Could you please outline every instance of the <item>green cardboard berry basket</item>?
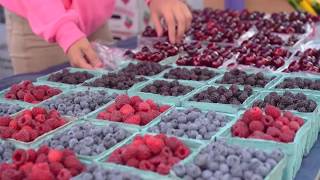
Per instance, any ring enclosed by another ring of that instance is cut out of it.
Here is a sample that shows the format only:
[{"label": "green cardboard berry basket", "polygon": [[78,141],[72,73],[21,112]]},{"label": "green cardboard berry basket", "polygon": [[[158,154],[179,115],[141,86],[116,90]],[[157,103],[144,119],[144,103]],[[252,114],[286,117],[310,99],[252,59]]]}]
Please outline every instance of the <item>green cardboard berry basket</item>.
[{"label": "green cardboard berry basket", "polygon": [[297,132],[293,142],[289,143],[281,143],[273,141],[246,138],[232,137],[231,131],[231,127],[227,129],[223,132],[219,138],[229,138],[234,139],[238,141],[245,146],[255,147],[263,149],[266,148],[280,148],[287,155],[288,159],[284,174],[284,178],[282,179],[289,180],[290,180],[294,178],[301,166],[302,161],[305,151],[306,147],[308,144],[308,137],[311,129],[312,123],[313,122],[307,118],[309,117],[306,117],[298,115],[298,116],[302,117],[305,121],[305,123]]},{"label": "green cardboard berry basket", "polygon": [[[94,112],[85,117],[86,120],[91,121],[98,122],[101,124],[116,124],[122,127],[127,126],[135,128],[141,131],[147,128],[152,124],[160,119],[160,117],[161,117],[172,109],[175,108],[176,104],[176,103],[169,102],[167,103],[163,103],[152,99],[156,104],[161,105],[170,105],[171,107],[166,111],[162,113],[157,117],[152,120],[147,124],[143,126],[136,125],[124,123],[125,122],[115,122],[107,120],[102,120],[97,118],[98,114],[101,112],[102,112],[108,107],[114,103],[116,102],[114,101],[113,101],[102,107],[98,109]],[[139,97],[144,100],[150,99],[151,98],[145,97]]]},{"label": "green cardboard berry basket", "polygon": [[[214,81],[221,76],[224,72],[224,70],[211,68],[209,67],[205,67],[197,66],[199,67],[193,66],[175,66],[173,67],[163,71],[164,72],[160,73],[158,77],[163,79],[170,80],[178,80],[182,82],[197,82],[205,84],[209,84],[212,81]],[[204,69],[206,69],[214,72],[217,73],[215,76],[207,80],[203,81],[186,80],[179,79],[175,79],[165,78],[164,76],[167,72],[168,74],[170,70],[176,69],[178,68],[184,68],[189,70],[197,68]]]},{"label": "green cardboard berry basket", "polygon": [[147,82],[140,85],[136,87],[131,89],[128,91],[128,95],[132,96],[133,95],[137,95],[144,98],[149,98],[161,103],[174,103],[177,105],[179,105],[182,99],[190,94],[198,88],[199,88],[204,85],[202,83],[187,81],[189,82],[183,82],[178,80],[179,83],[185,86],[190,86],[194,88],[193,90],[188,93],[184,95],[176,96],[163,96],[159,94],[147,93],[141,91],[144,87],[153,83],[154,81],[159,80],[164,80],[170,82],[174,81],[172,80],[167,80],[160,78],[159,79],[155,79],[147,81]]},{"label": "green cardboard berry basket", "polygon": [[[57,73],[61,73],[64,69],[57,71],[53,73],[51,73],[47,75],[37,78],[37,82],[41,82],[50,84],[59,85],[57,86],[62,85],[67,86],[69,88],[74,88],[78,85],[73,84],[69,84],[58,82],[56,82],[48,80],[48,78],[52,75]],[[101,71],[99,70],[86,70],[78,68],[74,68],[68,67],[69,68],[64,68],[70,71],[71,73],[80,72],[86,72],[93,75],[93,77],[85,81],[85,82],[93,78],[101,75]]]},{"label": "green cardboard berry basket", "polygon": [[[72,89],[68,91],[66,91],[60,94],[59,95],[45,101],[39,104],[38,106],[42,107],[44,104],[45,103],[49,102],[61,97],[62,96],[67,96],[73,93],[89,91],[90,92],[94,92],[103,91],[109,94],[109,95],[116,94],[121,94],[121,91],[110,89],[90,88],[92,87],[79,87],[76,89]],[[95,109],[97,110],[92,111],[86,115],[78,117],[76,118],[83,118],[90,115],[95,112],[99,109],[103,106],[108,104],[114,101],[112,100],[106,104],[102,105],[101,106],[100,108]],[[71,116],[65,115],[65,116],[69,117],[73,117]]]},{"label": "green cardboard berry basket", "polygon": [[[166,176],[158,174],[159,173],[148,171],[146,171],[131,167],[123,165],[118,165],[118,164],[116,165],[120,168],[118,169],[126,169],[127,172],[131,172],[135,174],[143,174],[145,175],[144,179],[150,179],[150,180],[158,178],[162,180],[163,179],[176,179],[170,173],[167,175]],[[182,162],[189,158],[190,156],[194,156],[194,153],[198,152],[198,149],[203,146],[203,143],[197,141],[191,140],[182,140],[180,139],[182,142],[190,148],[190,152],[189,156],[179,162]],[[142,135],[142,136],[147,134],[152,135],[157,135],[153,133],[149,133],[143,132],[141,133],[135,134],[135,136],[133,136],[127,141],[125,143],[119,144],[117,148],[114,149],[116,149],[122,147],[127,144],[129,144],[133,141],[134,137],[138,135]],[[112,152],[109,153],[104,155],[104,156],[97,160],[97,161],[105,166],[108,166],[109,164],[113,164],[115,163],[110,163],[106,162],[106,161],[111,154]]]},{"label": "green cardboard berry basket", "polygon": [[[117,144],[101,153],[96,155],[89,156],[85,155],[81,155],[77,154],[77,157],[82,160],[92,162],[100,158],[106,154],[113,151],[117,146],[117,145],[127,141],[127,139],[129,139],[133,136],[138,132],[138,129],[134,128],[135,127],[123,126],[117,126],[129,132],[130,134],[128,137],[117,143]],[[76,122],[75,122],[67,127],[63,128],[65,129],[60,129],[49,135],[48,135],[36,144],[37,146],[38,147],[50,140],[55,136],[64,132],[68,132],[73,126],[87,123],[91,123],[95,126],[103,127],[108,126],[110,125],[98,122],[89,122],[84,120],[80,120]]]},{"label": "green cardboard berry basket", "polygon": [[[220,112],[215,112],[218,114],[225,116],[229,119],[229,121],[225,126],[221,127],[214,133],[212,135],[211,139],[207,140],[194,139],[187,137],[176,137],[183,140],[191,140],[207,143],[213,140],[217,137],[223,132],[224,132],[226,128],[231,127],[236,119],[236,116],[232,115],[233,114],[228,114]],[[157,120],[148,125],[144,130],[144,132],[154,133],[150,131],[149,132],[149,128],[153,127],[157,125],[162,121],[162,117],[168,116],[169,115],[175,110],[184,110],[189,108],[181,107],[174,107],[169,110],[161,115]],[[202,113],[206,113],[209,111],[207,110],[202,110],[200,109]],[[165,134],[169,136],[173,136],[175,135]],[[214,110],[213,108],[212,110]]]},{"label": "green cardboard berry basket", "polygon": [[[277,147],[265,146],[267,147],[261,146],[255,146],[255,144],[253,144],[243,143],[243,141],[238,139],[230,138],[226,138],[220,137],[217,139],[224,141],[228,144],[233,145],[238,145],[239,147],[248,148],[252,148],[260,150],[267,152],[271,152],[273,150],[277,149]],[[284,157],[271,171],[264,179],[265,180],[284,180],[284,170],[287,164],[287,156],[285,155]],[[196,153],[194,153],[186,159],[185,160],[180,162],[180,164],[184,164],[183,165],[191,163],[195,158],[201,151],[204,148],[209,144],[205,144],[200,148],[198,149]],[[179,179],[173,170],[171,170],[170,174],[174,177],[178,179]],[[211,141],[211,143],[213,142],[215,141]]]},{"label": "green cardboard berry basket", "polygon": [[[214,87],[218,88],[219,86],[223,86],[227,88],[228,88],[232,85],[224,85],[215,84],[211,85],[207,85],[203,86],[195,91],[194,91],[186,96],[186,97],[182,99],[182,106],[185,107],[193,107],[200,108],[203,110],[214,110],[220,112],[235,114],[240,110],[244,108],[246,104],[251,103],[251,102],[258,94],[258,89],[257,91],[254,87],[253,89],[253,92],[251,96],[248,97],[244,103],[240,105],[228,104],[213,103],[205,102],[199,102],[190,100],[193,96],[201,92],[206,90],[210,87]],[[239,86],[239,89],[243,90],[243,87]]]},{"label": "green cardboard berry basket", "polygon": [[34,104],[19,100],[6,99],[5,96],[5,94],[9,91],[11,87],[8,88],[1,91],[0,92],[0,100],[2,100],[4,102],[8,102],[15,103],[21,106],[27,107],[32,106],[36,106],[44,102],[45,101],[49,100],[69,90],[68,89],[68,88],[64,86],[60,85],[48,84],[49,83],[39,82],[33,82],[33,85],[39,86],[40,85],[47,85],[51,87],[52,88],[56,88],[62,91],[61,93],[41,102],[37,104]]},{"label": "green cardboard berry basket", "polygon": [[[277,73],[265,70],[259,71],[255,69],[247,69],[249,70],[245,70],[246,74],[250,75],[251,74],[255,74],[261,72],[263,73],[265,77],[270,78],[270,81],[264,86],[266,87],[258,87],[252,86],[256,89],[270,89],[271,86],[278,81],[278,79],[282,77],[282,75],[281,73]],[[209,82],[209,84],[225,84],[218,81],[221,81],[223,78],[224,74],[223,74],[218,78]],[[243,85],[238,85],[241,86],[245,86]],[[234,84],[239,84],[237,83],[236,83]],[[242,70],[241,68],[240,70]]]},{"label": "green cardboard berry basket", "polygon": [[[320,105],[320,96],[317,96],[309,92],[306,92],[302,90],[288,90],[291,92],[295,94],[301,92],[307,95],[307,98],[311,99],[317,102],[318,105],[314,112],[308,113],[304,113],[292,110],[289,110],[297,114],[302,115],[310,120],[312,125],[311,124],[311,128],[307,135],[308,137],[307,143],[305,151],[305,155],[307,155],[308,154],[315,143],[318,137],[318,134],[320,126],[320,121],[318,118]],[[262,91],[251,103],[246,106],[248,108],[252,107],[253,103],[257,100],[263,100],[265,96],[272,92],[277,92],[278,94],[282,94],[286,91],[284,90],[269,90],[265,91]]]}]

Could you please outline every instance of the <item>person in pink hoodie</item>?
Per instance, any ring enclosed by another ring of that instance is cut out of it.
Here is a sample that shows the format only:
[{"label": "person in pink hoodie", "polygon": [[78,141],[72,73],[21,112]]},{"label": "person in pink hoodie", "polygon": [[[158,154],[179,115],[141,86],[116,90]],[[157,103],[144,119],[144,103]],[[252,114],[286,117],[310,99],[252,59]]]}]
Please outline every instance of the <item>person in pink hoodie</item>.
[{"label": "person in pink hoodie", "polygon": [[[107,41],[111,41],[112,37],[106,23],[107,19],[111,17],[115,4],[115,0],[0,0],[0,4],[6,9],[6,17],[8,42],[8,46],[15,73],[35,72],[63,62],[67,59],[69,59],[71,66],[89,69],[95,69],[101,67],[102,63],[95,52],[90,45],[90,41],[98,39]],[[169,36],[169,40],[173,43],[180,41],[184,33],[191,24],[192,15],[186,4],[181,0],[146,0],[149,6],[153,23],[158,34],[158,36],[162,36],[163,31],[161,19],[164,19],[168,28]]]}]

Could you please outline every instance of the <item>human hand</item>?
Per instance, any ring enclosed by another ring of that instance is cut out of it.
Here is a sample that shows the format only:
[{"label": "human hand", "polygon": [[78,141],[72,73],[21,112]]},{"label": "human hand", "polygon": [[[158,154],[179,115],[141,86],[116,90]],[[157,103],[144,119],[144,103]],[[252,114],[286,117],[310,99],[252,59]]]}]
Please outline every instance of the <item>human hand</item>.
[{"label": "human hand", "polygon": [[96,53],[93,49],[90,43],[87,38],[81,38],[81,39],[77,41],[71,46],[67,52],[67,55],[70,61],[71,66],[87,69],[92,69],[101,68],[103,64],[102,63],[98,57]]},{"label": "human hand", "polygon": [[175,43],[181,41],[186,30],[190,27],[192,19],[192,15],[189,9],[185,3],[183,1],[179,0],[151,0],[150,4],[151,18],[155,26],[158,36],[162,36],[163,32],[163,29],[160,20],[163,17],[167,25],[168,29],[169,39],[171,43]]}]

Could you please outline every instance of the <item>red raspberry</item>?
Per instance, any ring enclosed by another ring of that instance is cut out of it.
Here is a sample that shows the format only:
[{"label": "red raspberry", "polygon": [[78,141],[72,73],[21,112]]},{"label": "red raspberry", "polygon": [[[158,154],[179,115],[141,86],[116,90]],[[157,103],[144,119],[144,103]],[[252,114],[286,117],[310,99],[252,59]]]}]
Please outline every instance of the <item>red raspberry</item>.
[{"label": "red raspberry", "polygon": [[278,118],[277,117],[276,121],[280,121],[285,125],[289,124],[289,122],[290,122],[288,118],[284,116],[282,116]]},{"label": "red raspberry", "polygon": [[157,166],[157,171],[159,174],[166,175],[170,172],[171,166],[164,164],[159,164],[158,168]]},{"label": "red raspberry", "polygon": [[107,112],[112,113],[113,111],[117,111],[116,105],[114,104],[113,104],[109,106],[104,110]]},{"label": "red raspberry", "polygon": [[300,126],[298,122],[294,121],[290,121],[289,125],[290,129],[294,131],[295,132],[297,132],[299,130]]},{"label": "red raspberry", "polygon": [[43,153],[39,154],[38,155],[36,158],[35,163],[47,163],[48,161],[47,155]]},{"label": "red raspberry", "polygon": [[145,160],[142,160],[139,164],[139,169],[145,170],[148,171],[154,171],[155,169],[154,165],[149,161]]},{"label": "red raspberry", "polygon": [[175,137],[169,137],[167,138],[166,138],[165,142],[166,146],[167,146],[173,151],[174,151],[182,144],[179,139],[178,139]]},{"label": "red raspberry", "polygon": [[130,99],[130,104],[133,106],[141,102],[143,102],[143,100],[138,96],[132,96]]},{"label": "red raspberry", "polygon": [[268,116],[269,115],[275,119],[276,119],[281,116],[281,110],[278,108],[274,106],[267,104],[265,108],[265,112]]},{"label": "red raspberry", "polygon": [[0,126],[9,126],[10,121],[12,120],[10,116],[2,116],[4,117],[0,117]]},{"label": "red raspberry", "polygon": [[48,154],[50,150],[50,149],[48,145],[43,145],[38,149],[37,153],[39,154],[43,153],[44,154]]},{"label": "red raspberry", "polygon": [[278,128],[274,127],[268,127],[267,131],[266,132],[267,134],[273,137],[279,137],[281,133],[281,132]]},{"label": "red raspberry", "polygon": [[255,131],[248,137],[251,138],[260,139],[264,139],[265,135],[266,134],[260,131]]},{"label": "red raspberry", "polygon": [[83,166],[80,161],[75,157],[77,156],[67,156],[66,158],[65,156],[64,162],[64,166],[67,168],[74,168],[80,171],[84,170],[83,169]]},{"label": "red raspberry", "polygon": [[158,105],[152,100],[151,99],[147,99],[145,102],[149,104],[151,108],[152,109],[157,110],[158,109]]},{"label": "red raspberry", "polygon": [[28,176],[31,172],[32,170],[32,168],[34,164],[31,162],[26,162],[26,163],[20,166],[19,169],[21,171],[26,175]]},{"label": "red raspberry", "polygon": [[139,103],[138,107],[138,111],[149,111],[151,108],[149,104],[145,102],[140,102],[142,103]]},{"label": "red raspberry", "polygon": [[233,136],[241,137],[243,138],[247,138],[249,135],[249,129],[247,125],[241,121],[238,121],[234,126],[233,124],[231,131]]},{"label": "red raspberry", "polygon": [[134,114],[135,110],[134,109],[131,105],[127,104],[126,104],[120,108],[120,112],[124,115],[127,116],[125,115],[129,115]]},{"label": "red raspberry", "polygon": [[168,110],[171,106],[167,105],[162,105],[161,107],[160,105],[159,111],[162,113]]},{"label": "red raspberry", "polygon": [[16,130],[18,130],[18,124],[16,119],[12,119],[14,120],[11,120],[9,124],[9,128]]},{"label": "red raspberry", "polygon": [[290,120],[294,117],[293,113],[289,112],[290,111],[285,111],[283,114],[283,116],[288,118]]},{"label": "red raspberry", "polygon": [[115,153],[112,153],[108,158],[107,162],[109,162],[119,164],[123,164],[123,163],[122,159],[120,155]]},{"label": "red raspberry", "polygon": [[70,171],[67,169],[63,168],[63,170],[62,168],[58,174],[57,179],[58,180],[67,180],[71,179],[72,176]]},{"label": "red raspberry", "polygon": [[263,114],[262,110],[258,107],[254,107],[249,110],[250,112],[249,116],[252,121],[260,121],[262,119],[263,115]]},{"label": "red raspberry", "polygon": [[26,93],[24,96],[23,101],[30,103],[32,103],[36,100],[34,96],[30,93]]},{"label": "red raspberry", "polygon": [[26,93],[27,92],[23,90],[19,90],[16,94],[16,95],[18,98],[18,99],[22,100],[24,97]]},{"label": "red raspberry", "polygon": [[132,158],[130,159],[126,162],[127,167],[128,166],[129,166],[137,168],[139,167],[139,162],[136,158]]},{"label": "red raspberry", "polygon": [[154,156],[150,159],[149,160],[152,164],[156,166],[165,161],[166,157],[165,157],[161,155],[158,155]]},{"label": "red raspberry", "polygon": [[7,99],[17,99],[16,95],[12,93],[8,92],[10,93],[6,93],[4,97]]},{"label": "red raspberry", "polygon": [[142,136],[138,135],[134,137],[132,144],[136,146],[143,145],[144,145],[144,141]]},{"label": "red raspberry", "polygon": [[247,124],[249,124],[251,121],[251,113],[250,109],[248,110],[246,110],[243,115],[241,121],[242,121]]},{"label": "red raspberry", "polygon": [[281,135],[280,133],[280,138],[281,142],[287,143],[289,142],[293,142],[294,140],[295,133],[293,131],[289,130],[284,130],[286,131],[282,131]]},{"label": "red raspberry", "polygon": [[2,172],[0,177],[1,179],[2,180],[18,180],[23,179],[23,175],[22,172],[12,168],[11,168],[9,169],[8,169]]},{"label": "red raspberry", "polygon": [[115,104],[117,108],[121,108],[123,106],[127,104],[130,104],[130,99],[128,95],[118,95],[115,100]]},{"label": "red raspberry", "polygon": [[139,115],[135,115],[128,117],[124,122],[129,124],[140,125],[141,121],[141,119]]},{"label": "red raspberry", "polygon": [[32,168],[32,172],[29,174],[28,179],[37,180],[53,180],[55,179],[52,173],[50,172],[49,167],[47,163],[37,163],[39,164],[35,164]]},{"label": "red raspberry", "polygon": [[38,130],[39,135],[45,134],[46,133],[52,130],[52,129],[49,125],[45,124],[40,124],[40,125],[36,127],[37,132]]},{"label": "red raspberry", "polygon": [[275,121],[273,124],[273,126],[279,129],[281,129],[283,125],[284,125],[282,121]]},{"label": "red raspberry", "polygon": [[12,156],[12,159],[15,164],[20,165],[24,163],[28,160],[28,155],[26,151],[22,149],[18,149],[16,150],[15,150]]},{"label": "red raspberry", "polygon": [[48,113],[50,118],[59,118],[60,116],[60,114],[57,110],[53,109],[48,112],[50,113]]},{"label": "red raspberry", "polygon": [[71,174],[71,176],[76,176],[80,173],[77,169],[71,168],[69,170]]},{"label": "red raspberry", "polygon": [[111,118],[111,113],[110,113],[103,111],[104,112],[100,112],[97,116],[98,119],[106,120],[110,120]]},{"label": "red raspberry", "polygon": [[33,90],[31,91],[35,98],[40,101],[44,100],[44,99],[46,92],[45,90],[38,88],[37,90]]},{"label": "red raspberry", "polygon": [[272,116],[268,115],[262,118],[263,122],[266,126],[271,126],[273,124],[274,120]]},{"label": "red raspberry", "polygon": [[122,159],[126,162],[130,159],[135,157],[136,153],[137,153],[137,149],[133,146],[131,145],[127,145],[123,150],[123,152],[121,154]]},{"label": "red raspberry", "polygon": [[264,124],[260,121],[251,121],[249,125],[249,128],[251,132],[258,131],[259,131],[263,132],[265,128]]},{"label": "red raspberry", "polygon": [[25,89],[29,89],[33,87],[33,85],[32,81],[28,80],[25,80],[21,82],[20,85]]},{"label": "red raspberry", "polygon": [[17,132],[12,135],[12,139],[13,138],[19,141],[28,142],[30,141],[30,133],[28,131],[24,130],[21,130]]},{"label": "red raspberry", "polygon": [[58,162],[52,162],[49,164],[51,172],[55,175],[59,175],[57,174],[61,171],[60,170],[64,168],[63,164],[62,164]]},{"label": "red raspberry", "polygon": [[22,128],[23,126],[27,126],[31,124],[32,120],[33,119],[25,118],[25,116],[22,116],[18,118],[17,121],[19,127]]},{"label": "red raspberry", "polygon": [[11,138],[12,136],[15,132],[16,131],[10,128],[5,127],[1,127],[0,130],[0,134],[1,138],[8,139],[6,138]]},{"label": "red raspberry", "polygon": [[171,167],[172,166],[181,161],[179,158],[175,157],[171,157],[168,159],[168,163]]},{"label": "red raspberry", "polygon": [[35,117],[40,114],[47,115],[47,113],[46,109],[39,107],[34,107],[32,110],[32,115]]},{"label": "red raspberry", "polygon": [[304,120],[301,118],[297,116],[295,116],[291,119],[294,121],[299,122],[297,123],[301,126],[300,127],[304,124]]},{"label": "red raspberry", "polygon": [[50,149],[48,154],[48,158],[49,162],[60,162],[62,160],[63,156],[63,152],[58,150],[52,149]]},{"label": "red raspberry", "polygon": [[186,146],[182,144],[175,150],[175,154],[174,152],[175,156],[176,156],[181,159],[183,159],[187,157],[190,153],[190,149]]},{"label": "red raspberry", "polygon": [[154,119],[153,115],[149,112],[139,112],[138,114],[140,115],[141,119],[141,125],[146,125],[147,124]]},{"label": "red raspberry", "polygon": [[146,144],[151,151],[152,153],[157,154],[162,150],[163,147],[164,149],[165,144],[162,139],[151,136],[152,137],[148,138],[145,140]]},{"label": "red raspberry", "polygon": [[169,147],[166,146],[162,148],[160,155],[164,157],[168,158],[173,156],[173,152],[172,151]]},{"label": "red raspberry", "polygon": [[161,133],[160,134],[156,134],[154,137],[162,139],[164,141],[166,141],[167,137],[165,134]]},{"label": "red raspberry", "polygon": [[44,114],[39,114],[35,116],[35,120],[37,120],[37,121],[42,123],[46,121],[46,115]]},{"label": "red raspberry", "polygon": [[61,93],[61,90],[54,88],[50,88],[46,91],[47,95],[47,96],[51,97],[57,95]]},{"label": "red raspberry", "polygon": [[152,154],[151,153],[150,149],[145,145],[141,144],[142,145],[137,146],[137,154],[136,158],[139,160],[146,160],[150,158]]}]

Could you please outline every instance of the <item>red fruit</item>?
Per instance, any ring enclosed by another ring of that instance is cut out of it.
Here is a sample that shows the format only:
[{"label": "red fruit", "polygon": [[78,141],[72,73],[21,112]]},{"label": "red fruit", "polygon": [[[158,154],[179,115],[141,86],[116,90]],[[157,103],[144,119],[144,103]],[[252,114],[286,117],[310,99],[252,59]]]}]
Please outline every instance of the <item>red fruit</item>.
[{"label": "red fruit", "polygon": [[69,170],[72,176],[76,176],[80,173],[79,170],[72,168],[69,169]]},{"label": "red fruit", "polygon": [[138,114],[140,115],[141,119],[141,125],[146,125],[147,124],[154,119],[153,114],[152,116],[151,112],[139,112]]},{"label": "red fruit", "polygon": [[139,103],[138,107],[138,111],[149,111],[151,108],[149,104],[145,102],[140,102],[142,103]]},{"label": "red fruit", "polygon": [[69,170],[64,168],[63,169],[62,168],[58,174],[57,179],[58,180],[69,180],[72,176]]},{"label": "red fruit", "polygon": [[60,162],[62,160],[63,156],[63,152],[58,150],[52,149],[50,149],[48,154],[48,158],[49,162]]},{"label": "red fruit", "polygon": [[133,105],[137,104],[141,102],[143,102],[143,100],[138,96],[132,96],[130,99],[130,104]]},{"label": "red fruit", "polygon": [[127,167],[128,166],[129,166],[137,168],[139,167],[139,162],[136,158],[132,158],[130,159],[126,162]]},{"label": "red fruit", "polygon": [[11,117],[9,116],[2,116],[4,117],[0,117],[0,126],[9,126],[10,120],[11,122]]},{"label": "red fruit", "polygon": [[120,111],[114,111],[111,113],[110,120],[113,121],[118,122],[122,121],[123,117],[122,119],[122,115]]},{"label": "red fruit", "polygon": [[21,128],[24,126],[30,125],[32,121],[33,120],[25,117],[26,116],[22,116],[18,118],[17,121],[18,126]]},{"label": "red fruit", "polygon": [[130,104],[130,99],[128,95],[118,95],[115,100],[115,104],[117,108],[121,108],[123,106],[127,104]]},{"label": "red fruit", "polygon": [[278,118],[277,117],[276,121],[280,121],[285,125],[289,124],[289,122],[290,122],[288,118],[284,116],[282,116]]},{"label": "red fruit", "polygon": [[301,118],[297,116],[295,116],[291,119],[294,121],[299,122],[297,123],[301,126],[300,127],[304,124],[304,120]]},{"label": "red fruit", "polygon": [[269,115],[275,119],[276,119],[281,116],[281,110],[278,108],[274,106],[267,104],[265,108],[265,112],[268,116]]},{"label": "red fruit", "polygon": [[163,147],[164,149],[165,144],[162,139],[151,136],[152,137],[148,138],[145,140],[146,144],[151,151],[151,152],[155,154],[159,153],[162,149]]},{"label": "red fruit", "polygon": [[154,165],[149,161],[145,160],[142,160],[139,164],[139,169],[145,170],[148,171],[154,171],[155,169]]},{"label": "red fruit", "polygon": [[167,138],[167,136],[165,134],[161,133],[159,134],[158,134],[153,137],[158,138],[159,138],[163,140],[164,142]]},{"label": "red fruit", "polygon": [[274,120],[272,116],[270,115],[268,115],[263,118],[263,123],[267,126],[271,126],[273,124]]},{"label": "red fruit", "polygon": [[47,163],[37,163],[39,164],[35,164],[32,168],[32,172],[29,174],[28,179],[37,180],[53,180],[55,179],[52,173],[50,172],[49,167]]},{"label": "red fruit", "polygon": [[158,109],[158,105],[152,100],[151,99],[147,99],[145,102],[149,104],[151,108],[152,109],[156,109],[154,110]]},{"label": "red fruit", "polygon": [[159,174],[166,175],[170,172],[171,166],[164,164],[159,164],[158,168],[157,166],[157,171]]},{"label": "red fruit", "polygon": [[30,103],[31,103],[36,100],[34,96],[30,93],[26,93],[24,96],[23,101]]},{"label": "red fruit", "polygon": [[74,151],[73,151],[69,149],[63,149],[62,152],[63,150],[63,155],[64,157],[69,156],[75,156],[75,155]]},{"label": "red fruit", "polygon": [[172,166],[179,162],[180,161],[181,161],[179,158],[175,157],[171,157],[168,159],[168,163],[171,167]]},{"label": "red fruit", "polygon": [[275,121],[273,124],[273,126],[279,129],[281,129],[283,125],[284,125],[282,121]]},{"label": "red fruit", "polygon": [[186,146],[182,144],[175,150],[174,154],[176,154],[174,155],[181,159],[183,159],[187,157],[190,153],[190,149]]},{"label": "red fruit", "polygon": [[10,128],[5,127],[1,127],[0,130],[0,134],[1,138],[8,139],[6,138],[11,138],[11,137],[15,132],[16,131]]},{"label": "red fruit", "polygon": [[37,154],[35,150],[33,149],[28,149],[27,151],[28,157],[28,161],[33,162],[36,160]]},{"label": "red fruit", "polygon": [[7,99],[17,99],[16,95],[9,92],[10,93],[6,93],[4,97]]},{"label": "red fruit", "polygon": [[259,131],[263,132],[265,128],[264,124],[260,121],[251,121],[249,125],[249,128],[251,132],[258,131]]},{"label": "red fruit", "polygon": [[135,135],[133,142],[131,143],[135,146],[138,146],[143,144],[144,146],[144,141],[142,137],[142,136],[137,135],[136,137]]},{"label": "red fruit", "polygon": [[32,170],[32,168],[34,164],[32,162],[28,162],[24,164],[19,167],[20,172],[21,171],[26,175],[30,174]]},{"label": "red fruit", "polygon": [[44,100],[45,95],[46,91],[42,89],[37,88],[39,89],[35,90],[33,90],[32,93],[36,99],[40,101]]},{"label": "red fruit", "polygon": [[26,151],[22,149],[18,149],[16,150],[15,150],[12,156],[12,159],[15,164],[20,165],[24,163],[28,160],[28,155]]},{"label": "red fruit", "polygon": [[30,133],[28,131],[24,130],[21,130],[16,133],[12,135],[12,139],[13,138],[19,141],[28,142],[30,141]]},{"label": "red fruit", "polygon": [[40,114],[46,115],[47,113],[46,109],[44,108],[38,107],[34,107],[32,110],[32,114],[34,117]]},{"label": "red fruit", "polygon": [[111,113],[110,113],[103,111],[104,112],[100,112],[97,116],[98,119],[106,120],[110,120],[111,118]]},{"label": "red fruit", "polygon": [[50,149],[48,145],[43,145],[38,149],[37,153],[39,154],[43,153],[44,154],[48,154]]},{"label": "red fruit", "polygon": [[162,148],[160,155],[163,157],[164,157],[168,158],[173,156],[173,152],[172,151],[169,147],[166,146]]},{"label": "red fruit", "polygon": [[60,170],[64,168],[63,164],[62,164],[58,162],[52,162],[49,164],[51,172],[55,175],[59,175],[57,174],[61,171]]},{"label": "red fruit", "polygon": [[42,153],[40,155],[39,153],[37,157],[36,158],[35,163],[47,163],[48,161],[47,155]]},{"label": "red fruit", "polygon": [[161,155],[155,155],[157,156],[153,156],[150,160],[149,158],[149,161],[156,166],[161,163],[165,161],[166,157],[165,157]]},{"label": "red fruit", "polygon": [[146,160],[150,158],[151,156],[151,152],[149,148],[145,145],[141,144],[142,145],[137,146],[137,154],[136,158],[139,160]]},{"label": "red fruit", "polygon": [[280,136],[281,143],[282,142],[286,143],[290,142],[293,142],[294,140],[295,133],[293,131],[289,130],[285,130],[284,132],[283,130]]},{"label": "red fruit", "polygon": [[285,111],[283,114],[283,116],[288,118],[290,120],[294,117],[293,113],[289,112],[290,111]]},{"label": "red fruit", "polygon": [[127,116],[126,115],[134,114],[135,110],[134,109],[131,105],[127,104],[123,105],[120,109],[120,111],[123,115]]},{"label": "red fruit", "polygon": [[135,115],[128,117],[124,122],[129,124],[140,125],[141,121],[141,119],[139,115]]},{"label": "red fruit", "polygon": [[46,115],[44,114],[39,114],[35,116],[35,120],[37,120],[37,121],[42,123],[46,121]]},{"label": "red fruit", "polygon": [[0,178],[2,180],[18,180],[23,179],[23,175],[22,172],[12,168],[8,169],[7,169],[2,172]]},{"label": "red fruit", "polygon": [[168,110],[171,106],[167,105],[162,105],[161,107],[160,105],[159,111],[162,113]]},{"label": "red fruit", "polygon": [[47,91],[47,96],[51,97],[56,95],[62,92],[61,91],[61,90],[54,88],[51,88],[47,89],[46,93]]},{"label": "red fruit", "polygon": [[273,137],[279,137],[281,133],[281,132],[278,128],[274,127],[268,127],[267,131],[266,132],[267,134]]},{"label": "red fruit", "polygon": [[64,166],[67,168],[74,168],[78,170],[82,171],[83,167],[83,166],[80,161],[75,157],[77,156],[67,156],[66,158],[65,156],[64,162]]},{"label": "red fruit", "polygon": [[107,112],[112,113],[113,111],[117,111],[116,105],[114,104],[113,104],[109,106],[104,110]]},{"label": "red fruit", "polygon": [[251,121],[251,112],[252,111],[248,110],[246,111],[245,111],[242,117],[242,121],[245,123],[249,124]]},{"label": "red fruit", "polygon": [[250,133],[249,130],[248,125],[241,121],[238,121],[237,123],[233,125],[231,131],[232,131],[232,135],[234,136],[241,137],[245,138],[248,137]]},{"label": "red fruit", "polygon": [[165,142],[166,146],[167,146],[173,151],[174,151],[182,144],[180,140],[175,137],[170,137],[166,138]]},{"label": "red fruit", "polygon": [[59,118],[60,116],[60,114],[57,110],[53,109],[48,112],[50,113],[48,113],[50,118]]},{"label": "red fruit", "polygon": [[298,122],[294,121],[290,121],[289,125],[290,129],[294,131],[295,132],[297,132],[299,130],[300,126]]},{"label": "red fruit", "polygon": [[119,164],[123,164],[123,163],[122,159],[120,155],[115,153],[112,153],[108,158],[107,162],[109,162]]},{"label": "red fruit", "polygon": [[18,130],[18,124],[16,119],[12,119],[14,120],[11,120],[9,124],[9,128],[13,129]]},{"label": "red fruit", "polygon": [[126,162],[130,159],[135,157],[136,153],[137,153],[137,149],[133,146],[131,145],[127,145],[123,150],[122,154],[121,152],[122,159]]},{"label": "red fruit", "polygon": [[252,121],[260,121],[262,119],[263,115],[263,114],[262,110],[258,107],[254,107],[249,110],[250,112],[249,116]]}]

